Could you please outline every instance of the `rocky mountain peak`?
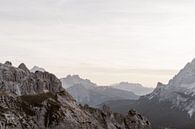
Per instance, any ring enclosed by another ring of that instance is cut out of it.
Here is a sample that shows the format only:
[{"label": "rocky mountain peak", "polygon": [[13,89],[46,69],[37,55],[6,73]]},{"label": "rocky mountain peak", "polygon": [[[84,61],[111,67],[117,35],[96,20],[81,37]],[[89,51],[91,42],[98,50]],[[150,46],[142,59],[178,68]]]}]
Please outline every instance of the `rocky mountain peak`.
[{"label": "rocky mountain peak", "polygon": [[28,73],[28,69],[25,64],[21,64],[18,68],[13,66],[9,64],[0,64],[0,109],[1,107],[0,116],[0,128],[3,129],[65,129],[63,128],[70,129],[126,129],[150,129],[150,123],[138,114],[134,116],[124,116],[120,114],[114,113],[108,110],[107,108],[103,110],[87,107],[79,106],[72,97],[66,91],[62,86],[60,80],[56,78],[56,76],[48,72],[37,71],[33,74],[32,72]]},{"label": "rocky mountain peak", "polygon": [[45,69],[37,66],[34,66],[30,71],[34,73],[37,71],[43,72],[47,71]]},{"label": "rocky mountain peak", "polygon": [[[157,86],[152,94],[154,94],[154,91],[157,95],[162,95],[164,96],[171,93],[172,92],[185,92],[185,94],[192,94],[190,93],[195,92],[195,58],[192,62],[188,63],[187,64],[182,70],[180,70],[178,74],[173,77],[173,79],[171,79],[167,85],[160,83],[157,84]],[[171,96],[173,96],[172,94]],[[158,91],[158,94],[157,93]]]},{"label": "rocky mountain peak", "polygon": [[166,87],[166,84],[164,84],[160,82],[159,83],[158,81],[157,86],[154,91],[157,90],[162,89]]},{"label": "rocky mountain peak", "polygon": [[22,63],[18,68],[5,64],[0,64],[0,80],[1,84],[0,86],[1,90],[6,91],[4,92],[12,93],[18,95],[32,94],[36,94],[43,93],[47,91],[53,93],[59,92],[64,90],[62,87],[60,80],[57,79],[56,76],[50,73],[46,72],[43,73],[43,72],[30,73],[28,69],[25,64]]},{"label": "rocky mountain peak", "polygon": [[195,94],[195,60],[191,61],[193,62],[187,64],[173,79],[171,79],[167,85],[160,83],[159,83],[152,93],[146,96],[149,100],[157,100],[160,102],[167,102],[171,103],[171,106],[188,113],[190,117],[192,117],[195,111],[195,102],[194,98]]},{"label": "rocky mountain peak", "polygon": [[174,78],[170,80],[168,85],[171,87],[181,87],[190,88],[195,87],[195,58],[192,62],[187,64]]},{"label": "rocky mountain peak", "polygon": [[69,88],[76,85],[81,85],[85,87],[86,88],[93,88],[94,86],[98,86],[96,84],[87,79],[83,79],[78,75],[69,75],[66,77],[61,79],[62,84],[65,89]]},{"label": "rocky mountain peak", "polygon": [[[72,80],[73,82],[74,80],[76,84],[76,82],[79,83],[85,82],[88,83],[92,83],[90,80],[81,78],[79,75],[67,75],[67,77],[65,78]],[[96,85],[95,82],[94,85]]]},{"label": "rocky mountain peak", "polygon": [[3,64],[12,66],[12,63],[9,61],[7,61]]},{"label": "rocky mountain peak", "polygon": [[23,70],[28,73],[30,73],[30,71],[24,63],[22,63],[17,67]]},{"label": "rocky mountain peak", "polygon": [[157,87],[160,87],[164,85],[163,83],[159,82],[157,83]]}]

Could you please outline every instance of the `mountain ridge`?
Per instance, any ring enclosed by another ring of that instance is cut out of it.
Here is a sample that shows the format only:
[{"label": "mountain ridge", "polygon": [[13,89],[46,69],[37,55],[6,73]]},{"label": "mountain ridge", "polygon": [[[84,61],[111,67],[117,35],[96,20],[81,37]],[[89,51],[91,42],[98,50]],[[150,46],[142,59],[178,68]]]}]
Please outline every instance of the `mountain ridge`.
[{"label": "mountain ridge", "polygon": [[54,75],[48,72],[35,71],[35,73],[31,72],[27,68],[23,63],[18,67],[12,66],[11,62],[7,62],[4,64],[0,64],[0,124],[0,129],[65,129],[113,129],[150,129],[150,123],[144,118],[135,111],[130,110],[128,115],[123,115],[116,113],[114,113],[107,108],[106,107],[102,110],[97,109],[86,106],[78,105],[72,96],[63,88],[60,80]]},{"label": "mountain ridge", "polygon": [[[189,113],[189,114],[191,118],[195,111],[195,102],[193,99],[191,100],[188,99],[191,98],[193,98],[195,94],[195,59],[193,59],[191,63],[187,63],[187,65],[181,70],[180,70],[178,74],[171,79],[167,85],[160,83],[157,86],[153,93],[152,93],[147,96],[150,100],[151,99],[154,97],[159,97],[161,101],[164,100],[172,101],[173,105],[177,107],[181,108]],[[188,101],[188,105],[187,103],[186,101]]]},{"label": "mountain ridge", "polygon": [[65,78],[61,79],[62,84],[65,89],[80,103],[83,104],[87,104],[91,106],[95,107],[100,104],[106,101],[115,100],[126,99],[130,99],[134,100],[139,98],[139,96],[130,91],[127,91],[119,89],[109,86],[99,86],[96,84],[87,79],[83,79],[78,76],[80,75],[69,75]]},{"label": "mountain ridge", "polygon": [[[195,91],[195,59],[194,59],[189,63],[174,76],[168,83],[169,84],[158,83],[157,86],[152,93],[140,97],[139,100],[133,102],[128,100],[124,101],[125,100],[119,101],[110,102],[104,103],[108,106],[111,106],[111,109],[118,112],[126,114],[128,108],[132,108],[140,112],[145,116],[152,122],[153,128],[158,129],[163,129],[167,128],[174,129],[194,129],[195,125]],[[122,106],[124,105],[126,106],[125,110]],[[120,105],[122,105],[121,106],[117,106],[114,104]]]},{"label": "mountain ridge", "polygon": [[142,85],[138,83],[134,83],[124,82],[119,82],[121,83],[111,85],[111,87],[119,89],[124,90],[130,91],[138,95],[145,95],[152,92],[154,89],[155,88],[151,88],[145,87]]}]

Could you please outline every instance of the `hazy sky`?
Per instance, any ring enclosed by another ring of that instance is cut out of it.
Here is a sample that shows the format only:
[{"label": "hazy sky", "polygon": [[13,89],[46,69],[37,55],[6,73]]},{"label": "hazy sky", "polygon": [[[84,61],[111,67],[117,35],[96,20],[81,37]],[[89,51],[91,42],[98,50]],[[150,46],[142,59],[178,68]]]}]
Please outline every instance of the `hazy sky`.
[{"label": "hazy sky", "polygon": [[83,78],[88,78],[99,84],[108,84],[122,81],[139,82],[147,86],[154,87],[158,81],[166,83],[175,74],[188,62],[192,60],[195,56],[195,0],[0,0],[0,63],[10,59],[16,65],[24,61],[30,67],[37,65],[43,67],[49,71],[55,73],[58,77],[62,77],[68,74],[80,74]]}]

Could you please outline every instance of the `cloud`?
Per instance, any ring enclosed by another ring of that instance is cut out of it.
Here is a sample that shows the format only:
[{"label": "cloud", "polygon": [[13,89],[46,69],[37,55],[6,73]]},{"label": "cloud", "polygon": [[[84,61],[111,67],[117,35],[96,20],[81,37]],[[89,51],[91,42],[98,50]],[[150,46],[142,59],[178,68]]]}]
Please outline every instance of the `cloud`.
[{"label": "cloud", "polygon": [[[165,80],[161,75],[165,72],[153,72],[152,69],[179,69],[194,57],[195,41],[194,32],[195,34],[195,18],[194,16],[195,10],[194,6],[195,2],[191,0],[146,0],[140,0],[138,1],[132,0],[47,0],[8,0],[4,1],[0,1],[0,51],[1,61],[8,59],[13,60],[17,64],[21,61],[28,63],[30,67],[34,64],[44,66],[52,70],[51,66],[60,67],[64,65],[72,70],[64,69],[64,74],[67,70],[71,73],[76,71],[86,71],[85,76],[90,76],[91,71],[98,72],[102,71],[100,76],[92,78],[101,83],[107,83],[106,79],[111,80],[108,82],[114,82],[118,80],[117,71],[122,76],[126,76],[127,80],[127,73],[131,73],[133,68],[138,73],[136,79],[140,75],[141,79],[145,83],[153,85],[155,81],[168,80],[168,75]],[[143,79],[143,72],[147,72],[142,69],[151,70],[150,73],[156,74],[159,79],[151,77],[147,80]],[[92,71],[91,67],[83,69],[83,67],[73,67],[84,63],[96,66]],[[108,79],[104,73],[104,68],[108,68],[107,75],[115,74]],[[57,69],[52,71],[61,75],[61,71]],[[172,75],[172,70],[170,75]]]}]

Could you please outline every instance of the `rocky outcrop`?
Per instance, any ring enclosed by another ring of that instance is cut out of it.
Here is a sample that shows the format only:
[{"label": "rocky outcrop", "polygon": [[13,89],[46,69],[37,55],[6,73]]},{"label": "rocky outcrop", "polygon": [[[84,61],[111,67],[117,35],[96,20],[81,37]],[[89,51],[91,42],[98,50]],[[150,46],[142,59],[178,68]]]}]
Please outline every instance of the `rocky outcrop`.
[{"label": "rocky outcrop", "polygon": [[[84,110],[85,109],[91,113],[95,119],[96,119],[101,122],[99,124],[105,129],[145,129],[150,128],[150,124],[149,121],[148,121],[135,111],[134,110],[130,110],[128,115],[122,115],[117,113],[113,113],[109,107],[105,106],[104,105],[102,110],[98,109],[91,108],[87,106],[84,106]],[[135,113],[132,113],[133,112]]]},{"label": "rocky outcrop", "polygon": [[60,80],[57,79],[56,76],[47,72],[42,72],[38,71],[34,73],[30,73],[30,72],[24,64],[19,65],[19,67],[17,68],[10,65],[7,65],[7,62],[6,65],[2,64],[0,64],[0,87],[1,91],[7,92],[8,93],[12,93],[16,95],[30,95],[48,92],[54,93],[62,91],[64,91],[64,89],[62,88]]},{"label": "rocky outcrop", "polygon": [[30,71],[26,66],[24,63],[21,63],[18,67],[18,68],[23,70],[27,73],[28,73],[29,75]]},{"label": "rocky outcrop", "polygon": [[5,64],[0,64],[0,129],[65,129],[63,128],[70,129],[149,129],[151,124],[140,115],[133,111],[130,112],[129,115],[125,116],[112,112],[106,107],[102,110],[79,105],[76,102],[62,87],[60,80],[55,77],[56,76],[47,72],[42,72],[38,71],[34,73],[30,72],[26,66],[22,64],[17,68],[7,63]]},{"label": "rocky outcrop", "polygon": [[43,72],[47,71],[43,68],[36,66],[35,66],[31,69],[29,70],[34,73],[38,71]]}]

